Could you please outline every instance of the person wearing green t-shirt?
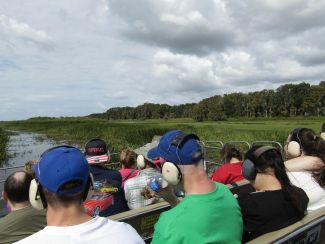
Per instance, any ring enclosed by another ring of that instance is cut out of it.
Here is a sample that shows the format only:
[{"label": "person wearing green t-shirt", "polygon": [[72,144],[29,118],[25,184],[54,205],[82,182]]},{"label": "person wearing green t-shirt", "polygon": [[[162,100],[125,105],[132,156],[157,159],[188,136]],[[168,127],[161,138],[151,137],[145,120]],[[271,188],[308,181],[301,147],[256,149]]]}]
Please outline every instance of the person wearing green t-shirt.
[{"label": "person wearing green t-shirt", "polygon": [[152,149],[148,153],[148,158],[163,157],[166,161],[163,166],[162,171],[165,180],[172,185],[180,185],[184,188],[185,196],[183,200],[170,210],[161,214],[157,223],[156,223],[152,242],[153,244],[162,243],[231,243],[241,243],[242,233],[243,227],[241,211],[237,201],[227,187],[222,184],[211,181],[204,170],[203,163],[203,153],[197,136],[193,134],[188,134],[178,130],[172,130],[163,135],[157,147]]}]

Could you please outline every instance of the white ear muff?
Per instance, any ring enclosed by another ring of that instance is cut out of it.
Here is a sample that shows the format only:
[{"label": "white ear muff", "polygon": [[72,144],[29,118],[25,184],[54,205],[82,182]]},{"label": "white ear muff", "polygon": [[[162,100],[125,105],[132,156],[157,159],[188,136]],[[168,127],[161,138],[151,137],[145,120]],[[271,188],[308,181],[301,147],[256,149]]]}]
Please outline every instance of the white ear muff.
[{"label": "white ear muff", "polygon": [[146,166],[145,159],[143,155],[139,154],[137,157],[137,167],[140,169],[144,169]]},{"label": "white ear muff", "polygon": [[30,184],[29,193],[29,199],[31,204],[35,209],[40,210],[44,208],[43,205],[41,197],[38,192],[38,185],[35,179],[33,179]]},{"label": "white ear muff", "polygon": [[290,156],[296,158],[294,157],[299,157],[301,154],[301,148],[299,143],[295,141],[291,141],[290,143],[289,141],[288,148],[288,152]]},{"label": "white ear muff", "polygon": [[162,170],[162,174],[164,178],[168,183],[172,185],[176,185],[180,182],[181,178],[181,173],[175,164],[174,164],[170,162],[165,162],[163,165]]},{"label": "white ear muff", "polygon": [[325,132],[322,132],[320,135],[320,136],[324,141],[325,139]]}]

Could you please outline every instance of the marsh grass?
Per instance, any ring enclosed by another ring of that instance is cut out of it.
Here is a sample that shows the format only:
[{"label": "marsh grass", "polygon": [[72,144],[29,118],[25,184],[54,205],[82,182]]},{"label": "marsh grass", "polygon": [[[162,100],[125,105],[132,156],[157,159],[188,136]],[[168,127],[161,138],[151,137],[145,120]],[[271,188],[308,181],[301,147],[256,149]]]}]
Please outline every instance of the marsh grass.
[{"label": "marsh grass", "polygon": [[[289,132],[296,127],[306,127],[311,128],[318,132],[325,118],[306,118],[294,119],[290,118],[266,120],[260,119],[249,120],[245,119],[236,119],[228,121],[216,122],[195,122],[190,119],[180,120],[162,120],[126,121],[111,121],[98,119],[82,118],[70,118],[66,119],[43,119],[39,120],[35,119],[31,120],[6,122],[0,124],[4,128],[21,131],[27,131],[45,134],[56,141],[65,141],[70,144],[79,145],[82,149],[87,141],[92,138],[100,138],[106,141],[111,152],[118,152],[125,147],[137,148],[151,141],[154,135],[161,135],[172,129],[180,129],[190,133],[194,133],[198,135],[202,141],[208,141],[217,140],[225,142],[230,141],[247,141],[250,143],[254,141],[267,140],[277,141],[281,143],[285,141]],[[118,156],[114,156],[113,161],[118,160]]]},{"label": "marsh grass", "polygon": [[9,136],[8,132],[7,132],[0,128],[0,168],[6,162],[8,158],[7,150],[7,144],[9,140]]}]

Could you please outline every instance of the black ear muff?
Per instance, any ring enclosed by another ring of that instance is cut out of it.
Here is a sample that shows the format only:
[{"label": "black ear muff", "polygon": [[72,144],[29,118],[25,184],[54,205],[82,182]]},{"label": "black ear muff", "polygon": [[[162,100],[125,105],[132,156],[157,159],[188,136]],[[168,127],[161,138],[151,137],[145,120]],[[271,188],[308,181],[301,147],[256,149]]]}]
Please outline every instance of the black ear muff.
[{"label": "black ear muff", "polygon": [[245,159],[242,165],[242,175],[246,178],[244,179],[250,180],[254,180],[256,177],[257,173],[257,169],[256,169],[254,164],[250,159],[246,159],[246,161]]},{"label": "black ear muff", "polygon": [[291,157],[295,158],[300,156],[302,152],[301,143],[300,136],[299,138],[300,132],[305,128],[297,128],[293,130],[291,134],[294,135],[296,135],[298,142],[296,141],[291,141],[289,142],[287,147],[288,153]]},{"label": "black ear muff", "polygon": [[94,193],[94,179],[92,174],[90,173],[88,178],[85,190],[84,189],[83,201],[85,201],[91,198],[91,197]]},{"label": "black ear muff", "polygon": [[258,172],[254,162],[256,162],[261,155],[268,151],[272,150],[276,150],[279,154],[282,157],[281,153],[276,148],[269,146],[263,146],[258,148],[252,153],[251,158],[247,158],[243,161],[242,170],[242,175],[248,180],[255,180],[256,176]]},{"label": "black ear muff", "polygon": [[42,187],[35,179],[33,179],[30,184],[29,193],[29,199],[31,204],[35,209],[40,210],[46,208],[47,208],[47,203],[45,198],[44,195]]},{"label": "black ear muff", "polygon": [[173,185],[177,185],[182,179],[182,175],[180,170],[176,164],[169,162],[165,162],[163,165],[162,170],[162,174],[164,178],[169,184]]}]

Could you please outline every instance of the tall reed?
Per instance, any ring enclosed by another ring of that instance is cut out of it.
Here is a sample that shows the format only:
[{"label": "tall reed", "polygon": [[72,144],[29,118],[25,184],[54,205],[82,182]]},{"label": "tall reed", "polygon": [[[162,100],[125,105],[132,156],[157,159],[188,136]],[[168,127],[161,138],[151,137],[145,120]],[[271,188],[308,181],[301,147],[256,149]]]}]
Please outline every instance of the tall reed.
[{"label": "tall reed", "polygon": [[6,162],[7,158],[7,144],[9,140],[9,137],[7,132],[0,128],[0,168]]}]

